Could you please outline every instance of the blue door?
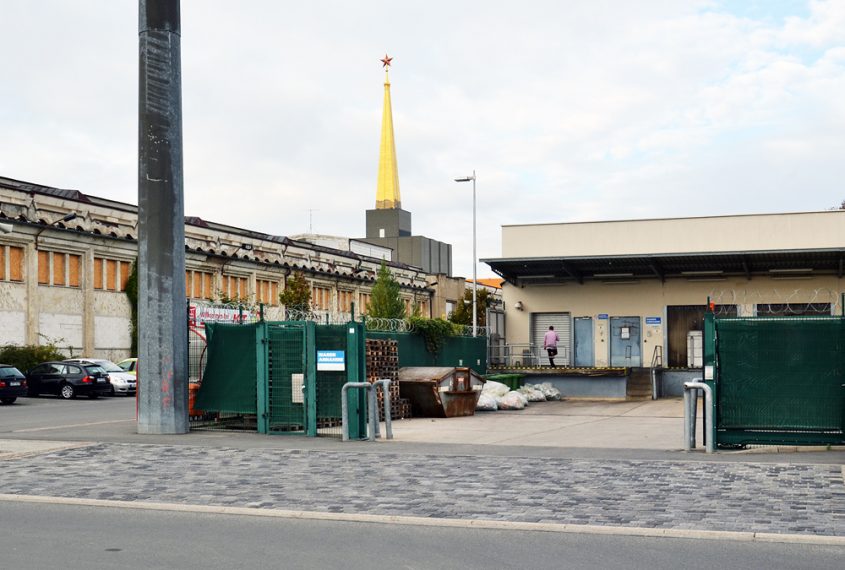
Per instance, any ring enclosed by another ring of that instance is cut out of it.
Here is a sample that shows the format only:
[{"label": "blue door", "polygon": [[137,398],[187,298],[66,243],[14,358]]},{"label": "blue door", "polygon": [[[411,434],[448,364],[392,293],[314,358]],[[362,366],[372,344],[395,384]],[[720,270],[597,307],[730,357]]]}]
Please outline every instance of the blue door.
[{"label": "blue door", "polygon": [[576,317],[574,320],[574,367],[590,367],[594,366],[593,322],[591,317]]},{"label": "blue door", "polygon": [[640,317],[610,317],[611,338],[610,353],[610,366],[615,367],[642,367],[641,350],[641,326]]}]

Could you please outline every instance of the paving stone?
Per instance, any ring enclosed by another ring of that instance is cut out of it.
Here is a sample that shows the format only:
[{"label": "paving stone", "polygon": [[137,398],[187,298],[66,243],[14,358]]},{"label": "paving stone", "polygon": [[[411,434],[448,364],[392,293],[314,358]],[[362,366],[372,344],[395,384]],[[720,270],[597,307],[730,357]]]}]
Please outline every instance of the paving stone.
[{"label": "paving stone", "polygon": [[0,473],[7,493],[103,499],[304,510],[332,512],[642,527],[845,536],[845,490],[840,466],[832,465],[674,461],[525,458],[504,460],[487,456],[449,456],[300,450],[228,449],[136,444],[101,444],[0,461]]}]

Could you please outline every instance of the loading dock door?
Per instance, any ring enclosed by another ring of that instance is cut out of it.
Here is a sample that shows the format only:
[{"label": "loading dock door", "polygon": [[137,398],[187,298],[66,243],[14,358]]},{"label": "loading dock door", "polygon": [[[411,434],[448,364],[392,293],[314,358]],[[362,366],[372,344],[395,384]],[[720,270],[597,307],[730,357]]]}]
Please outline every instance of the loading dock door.
[{"label": "loading dock door", "polygon": [[559,337],[558,354],[554,362],[558,366],[571,366],[570,350],[571,334],[571,318],[570,313],[532,313],[532,333],[531,337],[534,348],[534,353],[539,364],[548,364],[547,354],[543,349],[543,338],[549,327],[553,326]]},{"label": "loading dock door", "polygon": [[594,366],[593,322],[591,317],[576,317],[574,320],[574,366],[579,367],[590,367]]},{"label": "loading dock door", "polygon": [[[706,305],[683,305],[681,306],[667,306],[667,331],[668,345],[667,366],[686,368],[688,364],[687,343],[687,334],[691,331],[702,331]],[[718,316],[734,317],[738,314],[736,305],[717,305],[714,310]]]},{"label": "loading dock door", "polygon": [[641,348],[641,322],[640,317],[610,317],[611,336],[610,357],[612,367],[642,367]]}]

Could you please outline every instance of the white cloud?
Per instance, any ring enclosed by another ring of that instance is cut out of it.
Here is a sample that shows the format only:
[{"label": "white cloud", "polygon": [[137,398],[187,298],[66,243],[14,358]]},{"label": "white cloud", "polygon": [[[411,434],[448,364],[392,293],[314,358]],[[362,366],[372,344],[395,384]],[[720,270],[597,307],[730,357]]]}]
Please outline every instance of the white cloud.
[{"label": "white cloud", "polygon": [[[303,233],[310,208],[315,232],[360,236],[364,230],[364,210],[373,206],[383,88],[379,60],[386,50],[395,57],[391,80],[403,205],[414,213],[414,231],[453,244],[456,274],[471,274],[471,194],[451,179],[478,170],[479,257],[498,257],[501,224],[635,217],[821,209],[842,201],[845,107],[845,3],[814,1],[792,13],[733,12],[711,2],[487,2],[482,5],[438,1],[393,3],[383,1],[295,3],[182,0],[186,213],[224,223],[279,234]],[[6,87],[0,94],[0,175],[80,190],[118,200],[135,201],[137,105],[137,1],[125,0],[77,2],[0,0],[5,21],[14,22],[1,37],[0,73]]]}]

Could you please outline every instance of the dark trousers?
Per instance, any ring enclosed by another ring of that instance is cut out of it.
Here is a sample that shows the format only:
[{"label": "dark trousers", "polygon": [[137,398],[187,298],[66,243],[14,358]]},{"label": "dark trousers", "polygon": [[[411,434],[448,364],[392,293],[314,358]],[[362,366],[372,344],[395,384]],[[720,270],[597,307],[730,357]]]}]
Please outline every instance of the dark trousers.
[{"label": "dark trousers", "polygon": [[554,361],[554,357],[555,357],[557,353],[557,349],[553,347],[549,347],[546,349],[548,354],[550,365],[550,366],[554,367],[555,366]]}]

